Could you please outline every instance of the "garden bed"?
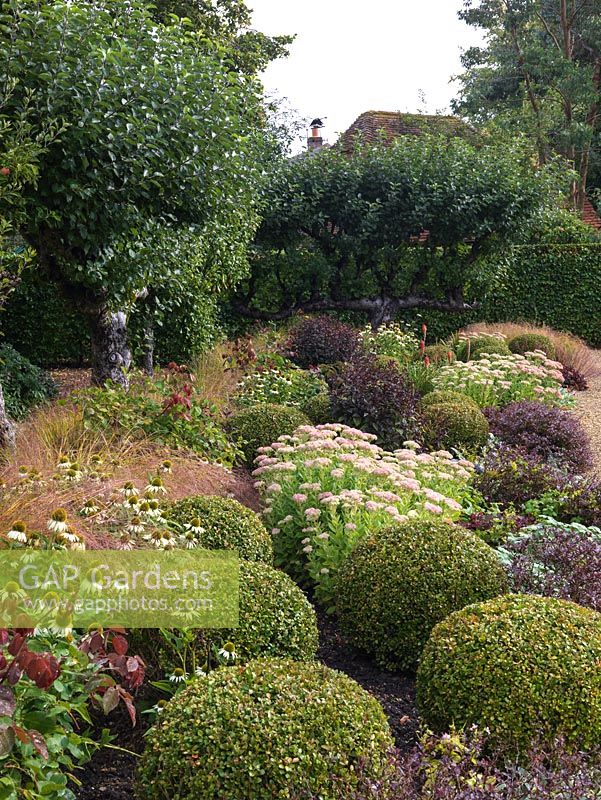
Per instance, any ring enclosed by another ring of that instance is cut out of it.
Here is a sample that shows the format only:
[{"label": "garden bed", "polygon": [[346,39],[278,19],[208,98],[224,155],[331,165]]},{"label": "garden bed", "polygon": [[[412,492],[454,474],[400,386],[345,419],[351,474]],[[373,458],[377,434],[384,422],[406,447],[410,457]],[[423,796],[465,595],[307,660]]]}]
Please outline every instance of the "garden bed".
[{"label": "garden bed", "polygon": [[[418,721],[415,703],[415,682],[412,678],[382,670],[365,654],[348,644],[337,628],[334,619],[319,612],[320,646],[317,657],[329,667],[346,673],[380,701],[388,718],[396,745],[401,752],[406,752],[415,744]],[[144,744],[144,732],[147,727],[146,717],[141,716],[139,726],[132,729],[125,710],[121,709],[114,717],[98,717],[99,728],[110,726],[114,738],[113,745],[132,751],[128,753],[109,748],[99,750],[78,776],[82,784],[76,791],[77,800],[133,800],[137,753],[142,751]]]}]

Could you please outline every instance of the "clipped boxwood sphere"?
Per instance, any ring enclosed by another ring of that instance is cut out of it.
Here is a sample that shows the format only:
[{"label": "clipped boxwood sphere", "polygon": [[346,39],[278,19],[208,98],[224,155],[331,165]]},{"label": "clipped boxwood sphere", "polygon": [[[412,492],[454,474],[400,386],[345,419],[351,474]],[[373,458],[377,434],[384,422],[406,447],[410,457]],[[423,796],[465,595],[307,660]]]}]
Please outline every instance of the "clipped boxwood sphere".
[{"label": "clipped boxwood sphere", "polygon": [[339,572],[337,610],[342,627],[356,645],[373,654],[379,664],[388,669],[414,670],[433,627],[452,612],[469,604],[496,596],[508,590],[505,572],[495,551],[476,536],[448,523],[422,519],[384,529],[361,540],[345,560]]},{"label": "clipped boxwood sphere", "polygon": [[486,443],[489,433],[489,424],[485,416],[479,408],[473,408],[462,402],[452,402],[427,405],[422,411],[424,441],[427,448],[441,447],[472,450],[481,447]]},{"label": "clipped boxwood sphere", "polygon": [[329,394],[322,392],[308,399],[301,407],[301,411],[305,414],[312,424],[316,425],[325,424],[332,421],[332,414],[330,408],[330,401]]},{"label": "clipped boxwood sphere", "polygon": [[462,404],[469,408],[480,411],[478,404],[469,396],[457,391],[444,389],[438,389],[427,393],[421,399],[420,404],[423,409],[432,405],[438,405],[442,403],[447,404],[447,403]]},{"label": "clipped boxwood sphere", "polygon": [[360,765],[364,779],[380,780],[385,769],[386,753],[392,742],[387,722],[380,704],[348,676],[317,663],[306,664],[285,660],[261,660],[242,666],[221,668],[200,679],[172,699],[149,734],[138,772],[138,795],[141,800],[271,800],[305,796],[329,800],[350,797],[357,782],[356,767]]},{"label": "clipped boxwood sphere", "polygon": [[[288,658],[300,661],[310,661],[314,659],[318,648],[318,631],[315,611],[303,593],[288,575],[266,564],[241,561],[239,577],[239,614],[238,627],[231,629],[200,629],[192,646],[197,664],[203,667],[215,662],[215,653],[226,641],[235,644],[236,660],[240,664],[259,657],[275,657]],[[152,668],[159,668],[159,672],[171,671],[178,663],[178,643],[157,635],[154,630],[141,630],[134,632],[132,643]]]},{"label": "clipped boxwood sphere", "polygon": [[281,435],[290,435],[301,425],[310,424],[310,420],[298,408],[274,404],[260,404],[235,412],[227,421],[226,427],[231,439],[242,441],[242,449],[247,463],[252,464],[259,447],[268,446],[277,441]]},{"label": "clipped boxwood sphere", "polygon": [[205,532],[199,536],[200,546],[206,549],[227,550],[236,550],[240,558],[250,561],[261,561],[271,564],[273,560],[272,540],[259,515],[236,500],[217,496],[193,495],[174,502],[170,505],[165,514],[166,518],[183,526],[198,521]]},{"label": "clipped boxwood sphere", "polygon": [[491,744],[524,750],[539,738],[550,743],[558,735],[565,736],[568,743],[585,748],[601,744],[601,615],[565,600],[524,595],[507,595],[483,603],[470,606],[451,615],[434,629],[424,651],[418,674],[418,703],[426,724],[439,731],[447,730],[450,725],[474,724],[489,728]]},{"label": "clipped boxwood sphere", "polygon": [[517,335],[511,338],[508,343],[509,348],[512,353],[523,354],[536,350],[542,350],[549,358],[554,359],[556,355],[555,345],[546,335],[537,333],[527,333]]}]

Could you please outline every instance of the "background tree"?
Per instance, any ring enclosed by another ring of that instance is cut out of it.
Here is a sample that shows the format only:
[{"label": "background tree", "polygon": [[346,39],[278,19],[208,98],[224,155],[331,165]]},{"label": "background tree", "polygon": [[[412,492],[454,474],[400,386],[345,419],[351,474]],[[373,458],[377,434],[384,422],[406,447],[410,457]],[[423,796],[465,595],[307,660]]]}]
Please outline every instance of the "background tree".
[{"label": "background tree", "polygon": [[350,157],[338,148],[283,162],[267,178],[262,207],[263,218],[255,243],[251,276],[234,300],[237,309],[246,316],[259,319],[285,319],[301,309],[308,311],[347,310],[366,312],[374,325],[393,318],[403,309],[420,308],[462,311],[478,300],[494,272],[495,258],[505,251],[549,205],[559,204],[566,186],[564,169],[554,163],[537,171],[521,142],[478,146],[458,138],[401,137],[390,146],[359,147]]},{"label": "background tree", "polygon": [[251,28],[252,13],[243,0],[156,0],[152,4],[152,14],[160,23],[167,23],[171,15],[189,19],[195,30],[212,40],[219,40],[231,51],[236,68],[249,75],[255,75],[263,71],[270,61],[288,55],[288,44],[294,40],[294,36],[283,35],[271,37]]},{"label": "background tree", "polygon": [[[34,254],[17,235],[18,228],[25,218],[25,205],[24,193],[26,188],[35,186],[37,182],[39,158],[44,149],[60,132],[57,126],[47,119],[43,128],[36,131],[30,125],[26,101],[20,117],[9,118],[5,111],[14,87],[8,82],[0,96],[0,313],[9,295],[19,282],[20,274],[32,262]],[[14,446],[15,429],[13,424],[6,414],[3,391],[0,384],[0,449]]]},{"label": "background tree", "polygon": [[540,162],[545,163],[555,151],[568,159],[577,174],[572,185],[573,206],[583,208],[592,168],[595,173],[598,168],[595,152],[599,149],[601,118],[601,0],[464,0],[464,8],[458,15],[469,24],[483,30],[487,36],[485,46],[468,49],[461,59],[466,70],[459,78],[461,85],[460,94],[454,105],[455,111],[479,122],[494,121],[514,132],[528,131],[537,147]]},{"label": "background tree", "polygon": [[65,130],[39,156],[37,187],[24,186],[21,233],[36,253],[39,267],[86,316],[91,330],[94,379],[125,381],[130,359],[126,327],[127,313],[136,301],[167,282],[182,265],[164,257],[154,243],[171,239],[175,251],[185,241],[186,268],[211,277],[211,285],[228,286],[246,269],[245,244],[255,228],[255,177],[263,143],[254,134],[261,87],[249,77],[235,71],[228,52],[178,21],[169,26],[157,25],[141,0],[83,0],[79,3],[22,1],[3,3],[0,31],[0,84],[14,86],[6,104],[6,113],[17,119],[27,105],[30,123],[36,127],[49,117],[65,121]]}]

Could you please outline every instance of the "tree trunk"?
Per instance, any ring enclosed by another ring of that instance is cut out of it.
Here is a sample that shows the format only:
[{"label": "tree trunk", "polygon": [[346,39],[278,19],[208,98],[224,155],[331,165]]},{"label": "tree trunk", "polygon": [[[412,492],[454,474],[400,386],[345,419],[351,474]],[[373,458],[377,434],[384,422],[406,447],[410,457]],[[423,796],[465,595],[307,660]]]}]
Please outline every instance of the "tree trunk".
[{"label": "tree trunk", "polygon": [[15,448],[15,424],[7,417],[4,398],[1,383],[0,385],[0,450],[9,449],[11,450]]},{"label": "tree trunk", "polygon": [[154,322],[150,316],[144,324],[144,337],[142,361],[142,367],[145,373],[151,377],[154,375],[154,358],[155,336]]},{"label": "tree trunk", "polygon": [[109,380],[128,388],[129,384],[128,373],[131,363],[131,352],[129,347],[126,316],[124,312],[112,312],[103,307],[87,313],[91,333],[92,353],[92,382],[96,385],[102,385]]}]

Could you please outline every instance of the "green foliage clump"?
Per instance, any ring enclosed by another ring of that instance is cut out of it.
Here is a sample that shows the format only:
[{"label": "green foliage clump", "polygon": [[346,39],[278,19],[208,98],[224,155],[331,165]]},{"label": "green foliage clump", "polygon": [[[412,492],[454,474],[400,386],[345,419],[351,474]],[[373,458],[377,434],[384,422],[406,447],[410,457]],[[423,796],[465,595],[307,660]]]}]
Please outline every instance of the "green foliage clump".
[{"label": "green foliage clump", "polygon": [[507,578],[495,551],[477,537],[451,524],[425,520],[421,520],[384,529],[359,541],[339,570],[337,610],[343,628],[351,637],[354,643],[371,653],[384,668],[414,670],[433,627],[452,612],[472,603],[493,597],[507,590]]},{"label": "green foliage clump", "polygon": [[489,730],[491,744],[525,750],[539,739],[550,744],[560,734],[571,745],[585,748],[598,745],[601,739],[601,615],[568,601],[527,595],[507,595],[454,612],[435,628],[424,650],[418,673],[418,703],[425,722],[436,731],[446,731],[452,724],[460,726],[475,724]]},{"label": "green foliage clump", "polygon": [[41,403],[56,396],[58,388],[55,382],[49,374],[20,354],[10,344],[3,344],[0,348],[0,383],[3,388],[7,414],[14,419],[23,419],[31,409]]},{"label": "green foliage clump", "polygon": [[462,404],[467,408],[479,410],[478,404],[470,397],[460,392],[451,390],[440,389],[429,392],[423,396],[420,402],[421,408],[424,409],[432,405],[449,404]]},{"label": "green foliage clump", "polygon": [[474,450],[480,448],[486,443],[489,433],[489,424],[485,416],[479,408],[474,408],[462,401],[461,402],[429,403],[422,411],[423,436],[426,447],[430,449],[438,447]]},{"label": "green foliage clump", "polygon": [[[267,564],[240,560],[238,626],[232,629],[210,628],[196,631],[194,639],[188,644],[191,649],[187,657],[206,672],[218,662],[218,650],[226,641],[233,644],[237,663],[245,663],[254,658],[263,657],[276,657],[308,662],[315,658],[318,645],[318,633],[315,611],[301,590],[289,576]],[[178,633],[168,637],[157,636],[156,631],[150,629],[137,632],[134,643],[149,664],[169,672],[181,662],[182,641]],[[179,634],[187,639],[187,631]]]},{"label": "green foliage clump", "polygon": [[306,400],[301,406],[301,410],[308,418],[312,424],[317,425],[325,424],[332,420],[331,404],[328,392],[322,392]]},{"label": "green foliage clump", "polygon": [[198,536],[199,546],[206,549],[225,550],[236,550],[240,558],[249,561],[259,561],[271,564],[273,560],[273,549],[270,535],[257,514],[234,499],[203,495],[192,495],[174,502],[166,509],[165,516],[168,522],[184,526],[197,518],[204,532]]},{"label": "green foliage clump", "polygon": [[549,358],[554,359],[556,354],[555,346],[551,340],[543,334],[535,333],[524,333],[512,337],[508,342],[508,346],[511,352],[523,355],[524,353],[539,350],[543,351]]},{"label": "green foliage clump", "polygon": [[425,346],[423,354],[418,352],[418,358],[428,357],[433,364],[452,363],[456,358],[452,350],[445,344],[440,343]]},{"label": "green foliage clump", "polygon": [[[287,359],[271,355],[258,358],[259,367],[244,377],[239,386],[239,390],[235,400],[237,406],[249,406],[265,403],[273,403],[292,406],[301,406],[306,401],[318,394],[327,390],[327,385],[322,375],[316,371],[300,369]],[[260,363],[263,359],[267,363]]]},{"label": "green foliage clump", "polygon": [[462,361],[476,360],[486,354],[510,355],[511,352],[505,339],[498,336],[483,334],[477,334],[469,337],[460,339],[456,349],[458,359]]},{"label": "green foliage clump", "polygon": [[362,763],[369,779],[376,781],[382,777],[386,761],[386,752],[393,742],[380,704],[349,677],[320,664],[304,664],[286,660],[260,660],[239,667],[222,668],[195,682],[171,701],[150,733],[139,769],[138,794],[140,800],[162,800],[166,797],[176,797],[180,800],[221,800],[225,798],[246,797],[261,800],[307,795],[332,800],[350,796],[358,781],[357,768]]},{"label": "green foliage clump", "polygon": [[261,404],[233,413],[227,422],[227,430],[232,439],[240,443],[243,452],[247,463],[251,464],[257,453],[258,448],[271,445],[282,435],[290,435],[301,425],[310,424],[309,420],[299,409],[276,404]]},{"label": "green foliage clump", "polygon": [[[172,378],[155,380],[139,377],[132,385],[129,391],[117,384],[109,382],[103,387],[95,387],[79,392],[72,397],[77,406],[82,411],[85,428],[115,433],[125,437],[142,438],[146,437],[174,448],[188,449],[216,462],[231,466],[239,456],[239,451],[230,441],[219,423],[217,410],[193,391],[187,396],[180,393],[182,388],[180,384],[172,382]],[[174,402],[178,397],[182,402]]]}]

